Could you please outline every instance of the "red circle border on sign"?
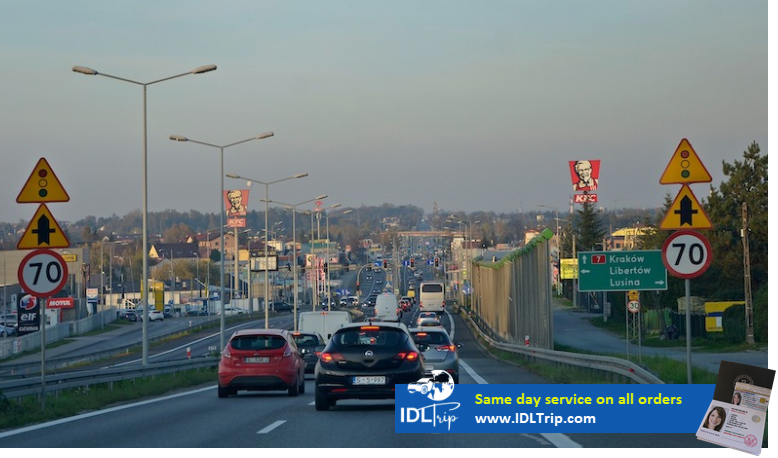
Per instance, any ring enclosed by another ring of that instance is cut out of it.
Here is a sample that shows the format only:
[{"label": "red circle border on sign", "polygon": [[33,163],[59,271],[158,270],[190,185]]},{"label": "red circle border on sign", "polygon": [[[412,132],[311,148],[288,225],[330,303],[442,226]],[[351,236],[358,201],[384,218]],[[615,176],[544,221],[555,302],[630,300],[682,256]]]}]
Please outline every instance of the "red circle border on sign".
[{"label": "red circle border on sign", "polygon": [[[36,297],[49,297],[63,289],[67,282],[68,276],[68,270],[67,263],[61,255],[55,251],[48,249],[39,249],[31,252],[24,257],[19,266],[17,274],[20,285],[25,292]],[[40,254],[44,254],[49,255],[55,258],[61,263],[63,270],[63,280],[51,291],[43,293],[35,293],[24,280],[23,270],[28,261],[33,257]]]},{"label": "red circle border on sign", "polygon": [[[663,244],[662,249],[662,261],[668,271],[674,276],[678,278],[687,279],[695,278],[703,274],[709,267],[712,262],[712,248],[707,238],[702,234],[696,231],[688,230],[681,230],[675,232],[668,237]],[[708,253],[707,259],[700,269],[694,273],[686,274],[675,271],[667,261],[666,256],[667,250],[671,242],[677,238],[684,235],[692,236],[701,241],[706,248]]]}]

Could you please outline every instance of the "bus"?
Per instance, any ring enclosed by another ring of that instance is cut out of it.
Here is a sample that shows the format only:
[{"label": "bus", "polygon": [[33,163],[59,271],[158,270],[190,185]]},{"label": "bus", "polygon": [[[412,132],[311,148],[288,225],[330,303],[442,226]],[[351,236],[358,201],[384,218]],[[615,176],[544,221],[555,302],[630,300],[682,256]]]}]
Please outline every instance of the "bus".
[{"label": "bus", "polygon": [[418,292],[418,296],[419,312],[435,312],[441,314],[444,312],[445,302],[445,292],[444,283],[440,282],[423,282],[419,285]]}]

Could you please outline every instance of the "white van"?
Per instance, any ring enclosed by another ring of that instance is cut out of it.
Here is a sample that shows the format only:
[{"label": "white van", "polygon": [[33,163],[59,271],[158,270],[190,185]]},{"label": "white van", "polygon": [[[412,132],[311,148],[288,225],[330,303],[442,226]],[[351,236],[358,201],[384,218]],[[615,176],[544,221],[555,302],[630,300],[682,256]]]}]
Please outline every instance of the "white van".
[{"label": "white van", "polygon": [[435,312],[441,314],[444,312],[445,302],[445,290],[443,282],[422,282],[419,287],[418,292],[418,296],[419,312]]},{"label": "white van", "polygon": [[375,321],[399,322],[400,315],[399,308],[399,303],[396,295],[389,293],[382,293],[377,296],[375,308]]},{"label": "white van", "polygon": [[341,324],[350,323],[351,319],[350,314],[344,311],[323,311],[319,312],[303,312],[298,314],[298,330],[302,332],[318,332],[324,339],[328,343],[330,338],[340,326]]}]

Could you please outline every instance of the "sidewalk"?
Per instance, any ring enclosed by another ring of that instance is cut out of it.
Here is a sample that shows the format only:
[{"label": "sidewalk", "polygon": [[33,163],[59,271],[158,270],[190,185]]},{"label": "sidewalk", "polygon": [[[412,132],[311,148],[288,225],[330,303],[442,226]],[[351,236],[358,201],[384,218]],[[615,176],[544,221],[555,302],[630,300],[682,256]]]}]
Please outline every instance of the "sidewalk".
[{"label": "sidewalk", "polygon": [[[555,343],[598,354],[617,354],[627,358],[626,325],[624,335],[619,337],[608,331],[590,324],[589,319],[594,318],[602,319],[602,314],[586,312],[563,305],[554,301],[554,337]],[[742,352],[712,353],[700,351],[701,349],[692,347],[691,356],[692,365],[713,373],[718,373],[721,360],[732,361],[767,368],[768,362],[768,355],[767,350],[751,350]],[[629,348],[629,359],[635,362],[639,362],[639,356],[666,356],[683,362],[687,360],[686,347],[659,348],[655,347],[640,346],[640,353],[638,353],[638,346],[633,344]]]}]

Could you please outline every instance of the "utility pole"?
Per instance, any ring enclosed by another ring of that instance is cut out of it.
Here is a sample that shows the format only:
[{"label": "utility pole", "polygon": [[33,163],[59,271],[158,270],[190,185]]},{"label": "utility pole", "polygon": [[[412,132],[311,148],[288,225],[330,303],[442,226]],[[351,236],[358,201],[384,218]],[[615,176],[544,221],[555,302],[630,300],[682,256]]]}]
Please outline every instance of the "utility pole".
[{"label": "utility pole", "polygon": [[741,230],[741,237],[743,241],[744,259],[744,281],[745,301],[746,323],[746,343],[750,345],[754,344],[753,308],[751,289],[750,256],[748,232],[748,226],[747,203],[743,201],[742,206],[742,222],[743,226]]}]

